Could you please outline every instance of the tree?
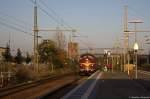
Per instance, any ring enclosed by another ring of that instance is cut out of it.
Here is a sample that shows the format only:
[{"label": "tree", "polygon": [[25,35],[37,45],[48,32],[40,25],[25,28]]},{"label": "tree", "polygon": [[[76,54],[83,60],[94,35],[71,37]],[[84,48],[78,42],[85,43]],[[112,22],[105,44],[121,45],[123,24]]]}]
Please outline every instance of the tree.
[{"label": "tree", "polygon": [[39,51],[40,58],[40,62],[48,64],[53,64],[56,68],[56,66],[61,67],[63,67],[65,64],[65,60],[67,55],[65,51],[64,50],[57,47],[56,48],[56,43],[53,41],[49,40],[47,41],[43,41],[39,46],[38,53]]},{"label": "tree", "polygon": [[20,49],[18,47],[17,52],[15,59],[18,64],[21,64],[23,60],[22,53]]},{"label": "tree", "polygon": [[6,49],[4,53],[3,54],[4,59],[6,62],[10,62],[12,59],[12,55],[11,54],[9,45],[7,43],[6,48]]},{"label": "tree", "polygon": [[66,66],[65,65],[65,63],[67,59],[67,54],[65,50],[58,48],[56,52],[54,60],[54,64],[60,67]]},{"label": "tree", "polygon": [[[55,38],[54,36],[56,44],[58,48],[63,49],[65,48],[66,44],[66,40],[65,36],[62,31],[58,31],[58,32],[55,33]],[[57,29],[59,30],[59,28]]]},{"label": "tree", "polygon": [[28,65],[31,61],[31,58],[28,52],[27,51],[25,60]]},{"label": "tree", "polygon": [[50,40],[46,41],[48,40],[44,41],[40,44],[39,45],[38,51],[39,53],[40,58],[40,62],[45,63],[46,63],[46,64],[50,62],[52,57],[55,55],[56,51],[56,47],[55,44],[56,46],[55,42],[54,42]]}]

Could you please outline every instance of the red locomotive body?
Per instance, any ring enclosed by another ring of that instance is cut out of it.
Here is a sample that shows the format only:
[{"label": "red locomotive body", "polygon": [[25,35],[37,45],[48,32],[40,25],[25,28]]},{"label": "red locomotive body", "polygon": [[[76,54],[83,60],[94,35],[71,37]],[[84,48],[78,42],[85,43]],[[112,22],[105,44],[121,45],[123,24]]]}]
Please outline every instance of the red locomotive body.
[{"label": "red locomotive body", "polygon": [[96,57],[91,54],[84,54],[80,56],[79,63],[79,73],[81,74],[82,73],[86,74],[90,74],[94,72],[96,70],[97,66],[96,61]]}]

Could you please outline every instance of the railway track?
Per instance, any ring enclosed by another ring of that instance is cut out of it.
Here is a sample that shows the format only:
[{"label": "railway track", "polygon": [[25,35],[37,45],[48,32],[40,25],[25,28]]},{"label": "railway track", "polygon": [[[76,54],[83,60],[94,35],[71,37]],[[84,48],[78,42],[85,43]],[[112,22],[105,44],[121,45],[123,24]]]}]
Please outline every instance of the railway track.
[{"label": "railway track", "polygon": [[80,76],[80,79],[79,80],[65,86],[51,93],[48,93],[42,96],[38,97],[38,99],[59,99],[69,92],[76,87],[82,83],[86,80],[87,80],[88,76]]},{"label": "railway track", "polygon": [[139,70],[137,71],[143,74],[148,75],[150,76],[150,71]]},{"label": "railway track", "polygon": [[143,68],[145,67],[138,66],[139,71],[140,70],[149,71],[150,73],[150,68]]},{"label": "railway track", "polygon": [[[50,91],[53,92],[51,91],[55,90],[63,86],[76,80],[76,78],[74,74],[75,73],[69,73],[67,74],[66,74],[58,76],[53,76],[40,80],[35,81],[31,81],[27,83],[24,83],[11,87],[0,89],[0,98],[3,99],[10,99],[8,98],[15,99],[20,99],[19,95],[20,96],[22,94],[24,95],[20,98],[23,99],[25,99],[31,97],[27,95],[29,95],[29,93],[32,97],[31,99],[43,94],[47,92],[46,91],[49,91],[50,88],[48,90],[48,87],[51,87],[51,89],[54,89]],[[56,87],[54,82],[56,82],[57,85],[60,82],[63,82],[61,86],[60,84]],[[65,81],[67,79],[71,79],[69,80],[65,83]],[[45,87],[45,92],[44,93],[44,89]],[[19,96],[18,97],[18,98],[15,97]],[[35,94],[30,94],[33,93]],[[66,79],[64,80],[62,79]],[[52,82],[52,86],[51,84]],[[58,83],[57,82],[58,80]],[[55,88],[52,88],[53,87]]]}]

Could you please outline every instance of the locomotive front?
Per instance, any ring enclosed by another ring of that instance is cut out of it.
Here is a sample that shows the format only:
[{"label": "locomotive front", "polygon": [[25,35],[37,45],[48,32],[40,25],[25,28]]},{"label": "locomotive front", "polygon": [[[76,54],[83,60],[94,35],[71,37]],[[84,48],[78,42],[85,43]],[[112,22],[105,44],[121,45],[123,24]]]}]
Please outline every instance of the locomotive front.
[{"label": "locomotive front", "polygon": [[96,63],[96,59],[93,55],[89,54],[84,54],[80,56],[79,63],[80,73],[90,74],[93,73],[96,69],[96,65],[97,67]]}]

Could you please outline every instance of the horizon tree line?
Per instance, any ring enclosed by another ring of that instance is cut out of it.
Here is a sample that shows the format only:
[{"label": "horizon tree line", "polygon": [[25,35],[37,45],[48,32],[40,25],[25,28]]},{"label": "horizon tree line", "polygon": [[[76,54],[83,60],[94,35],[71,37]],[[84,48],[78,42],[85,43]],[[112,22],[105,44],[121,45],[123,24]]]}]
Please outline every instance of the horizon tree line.
[{"label": "horizon tree line", "polygon": [[[57,68],[58,67],[62,67],[69,63],[69,59],[67,57],[67,51],[58,47],[56,42],[55,42],[51,40],[47,41],[49,42],[44,42],[44,41],[39,44],[38,46],[39,62],[40,63],[44,64],[53,65]],[[21,52],[20,48],[18,48],[15,56],[12,56],[10,47],[7,43],[6,48],[6,49],[4,53],[3,54],[3,58],[4,60],[2,61],[7,62],[13,62],[18,64],[22,64],[24,61],[26,64],[30,64],[28,63],[33,62],[33,57],[30,55],[29,54],[27,51],[26,56],[23,56],[22,54],[22,50]]]},{"label": "horizon tree line", "polygon": [[11,53],[11,51],[10,47],[7,43],[6,48],[6,49],[4,53],[2,53],[4,63],[5,62],[14,62],[18,64],[20,64],[24,62],[28,63],[27,64],[31,62],[31,57],[27,51],[26,56],[26,57],[22,55],[22,52],[19,47],[17,50],[17,52],[15,56],[14,57]]}]

